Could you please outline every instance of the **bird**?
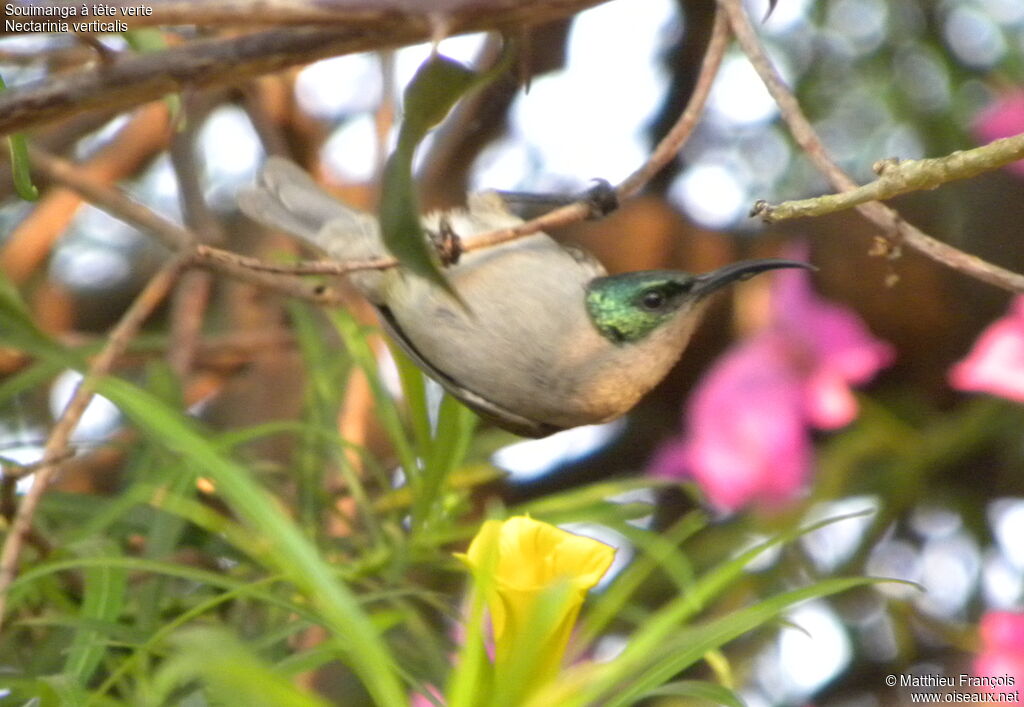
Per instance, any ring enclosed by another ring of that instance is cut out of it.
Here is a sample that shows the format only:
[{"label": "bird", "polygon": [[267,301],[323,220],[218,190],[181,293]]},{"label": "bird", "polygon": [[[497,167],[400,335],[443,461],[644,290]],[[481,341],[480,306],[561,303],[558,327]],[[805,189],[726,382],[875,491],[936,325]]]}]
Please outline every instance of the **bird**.
[{"label": "bird", "polygon": [[[468,407],[500,427],[521,436],[538,438],[578,426],[608,422],[624,415],[666,376],[681,356],[712,295],[731,283],[782,267],[814,269],[807,263],[779,258],[740,261],[700,275],[671,270],[648,270],[609,275],[601,263],[583,249],[561,245],[543,231],[493,246],[469,251],[443,272],[457,296],[405,267],[350,272],[347,277],[376,310],[383,328],[420,369]],[[389,256],[376,218],[336,200],[298,166],[284,158],[270,157],[253,184],[238,193],[238,206],[251,220],[294,235],[339,263],[372,260]],[[466,207],[426,214],[422,219],[424,234],[455,233],[459,239],[523,224],[497,192],[469,193]]]}]

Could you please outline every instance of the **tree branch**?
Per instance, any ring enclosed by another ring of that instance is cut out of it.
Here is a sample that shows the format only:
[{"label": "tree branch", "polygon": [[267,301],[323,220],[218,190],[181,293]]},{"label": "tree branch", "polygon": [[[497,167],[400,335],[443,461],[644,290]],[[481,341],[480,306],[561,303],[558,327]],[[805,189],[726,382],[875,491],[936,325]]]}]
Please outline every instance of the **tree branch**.
[{"label": "tree branch", "polygon": [[0,626],[4,616],[8,589],[16,575],[21,548],[30,530],[35,511],[43,495],[60,467],[57,461],[65,456],[73,432],[93,397],[96,381],[108,372],[112,364],[124,351],[143,323],[168,294],[187,263],[187,257],[179,256],[166,264],[149,282],[111,332],[107,343],[88,369],[54,427],[44,447],[43,459],[47,461],[36,473],[31,487],[22,500],[15,515],[0,552]]},{"label": "tree branch", "polygon": [[934,189],[950,181],[969,178],[1024,158],[1024,134],[997,140],[987,145],[969,150],[955,152],[943,157],[900,161],[894,158],[878,161],[873,170],[880,175],[879,179],[851,190],[809,199],[789,201],[774,205],[762,200],[755,203],[750,215],[757,215],[767,222],[824,215],[874,201],[886,200],[908,192]]},{"label": "tree branch", "polygon": [[78,193],[92,204],[118,218],[156,237],[171,251],[185,254],[192,264],[221,271],[228,275],[289,295],[321,304],[340,304],[343,298],[335,289],[328,286],[308,283],[295,278],[255,271],[236,262],[240,256],[216,262],[197,254],[198,235],[166,219],[150,209],[128,197],[117,188],[109,187],[89,178],[76,165],[37,149],[30,149],[30,157],[34,167],[50,179]]},{"label": "tree branch", "polygon": [[[797,143],[813,163],[839,191],[854,191],[858,186],[830,157],[790,89],[783,81],[765,52],[748,18],[740,0],[718,0],[719,7],[727,14],[731,28],[740,46],[750,61],[779,107],[782,116]],[[886,237],[905,244],[940,263],[977,279],[1013,292],[1024,292],[1024,276],[957,249],[932,237],[903,220],[896,211],[875,201],[857,205],[857,210],[870,221],[878,226]]]},{"label": "tree branch", "polygon": [[[227,2],[181,2],[151,3],[155,14],[131,26],[141,26],[141,22],[204,24],[251,24],[265,21],[314,23],[318,26],[289,27],[239,36],[195,41],[159,52],[122,55],[112,62],[9,89],[0,95],[0,135],[64,118],[92,108],[121,109],[182,90],[185,86],[206,87],[236,84],[256,76],[330,56],[394,47],[432,40],[439,25],[449,34],[506,29],[519,25],[544,22],[573,14],[605,0],[447,0],[423,4],[409,0],[323,0],[316,2],[269,0],[254,2],[235,0]],[[138,5],[137,1],[118,0],[115,5]]]},{"label": "tree branch", "polygon": [[[636,194],[662,169],[676,156],[688,139],[702,114],[712,85],[720,67],[729,39],[729,26],[724,16],[720,11],[716,16],[711,36],[704,57],[694,91],[685,108],[670,131],[657,145],[648,159],[615,188],[617,199],[623,200]],[[478,235],[464,245],[464,250],[469,251],[494,245],[541,231],[565,226],[588,218],[591,214],[591,206],[583,202],[575,202],[514,227]]]}]

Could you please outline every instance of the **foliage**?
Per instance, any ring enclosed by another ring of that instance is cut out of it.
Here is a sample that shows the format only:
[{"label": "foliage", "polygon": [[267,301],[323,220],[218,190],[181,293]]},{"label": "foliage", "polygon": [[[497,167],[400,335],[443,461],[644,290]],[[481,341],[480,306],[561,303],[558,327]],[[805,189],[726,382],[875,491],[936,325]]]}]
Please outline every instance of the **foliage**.
[{"label": "foliage", "polygon": [[[342,362],[324,341],[312,311],[297,304],[291,308],[308,372],[306,418],[218,434],[202,429],[182,407],[166,373],[155,368],[140,382],[107,376],[98,388],[124,412],[140,437],[130,448],[122,493],[109,498],[48,494],[38,516],[56,548],[47,558],[33,558],[11,588],[11,624],[0,640],[12,705],[35,696],[44,704],[218,704],[317,705],[323,699],[291,681],[294,676],[331,666],[354,673],[376,704],[401,704],[430,685],[447,686],[453,704],[478,704],[488,665],[480,650],[481,606],[464,616],[460,588],[464,572],[451,554],[480,524],[471,502],[475,485],[497,474],[473,474],[474,468],[488,467],[486,445],[473,432],[473,416],[449,397],[440,404],[436,425],[429,418],[421,374],[402,361],[405,406],[400,409],[380,381],[365,329],[342,311],[328,319],[346,345]],[[748,562],[776,543],[791,541],[804,531],[788,532],[733,559],[700,569],[686,551],[631,523],[652,511],[643,504],[617,504],[603,499],[632,483],[603,484],[599,495],[582,488],[509,509],[491,508],[490,515],[530,511],[538,518],[561,522],[596,518],[633,538],[641,552],[628,571],[618,574],[584,611],[577,656],[614,628],[632,633],[622,656],[607,663],[580,662],[550,687],[571,704],[626,704],[659,690],[737,702],[722,685],[689,682],[666,686],[676,674],[727,643],[777,618],[794,603],[863,585],[864,579],[827,579],[759,601],[743,571]],[[376,410],[402,460],[409,493],[398,497],[383,463],[340,439],[331,421],[349,380],[360,373],[370,374]],[[80,352],[59,347],[20,316],[17,302],[4,306],[8,337],[43,362],[81,360]],[[290,436],[295,444],[291,461],[277,467],[251,458],[245,446],[274,434]],[[676,585],[678,597],[639,620],[636,591],[658,576]],[[518,704],[516,680],[493,686],[493,704]],[[729,612],[717,601],[725,593],[747,597],[748,607]],[[680,541],[707,521],[691,515],[675,534]],[[346,486],[328,494],[326,479],[338,473]],[[469,637],[455,660],[453,630]],[[217,489],[213,495],[199,491],[201,478]],[[467,620],[476,630],[453,629]]]}]

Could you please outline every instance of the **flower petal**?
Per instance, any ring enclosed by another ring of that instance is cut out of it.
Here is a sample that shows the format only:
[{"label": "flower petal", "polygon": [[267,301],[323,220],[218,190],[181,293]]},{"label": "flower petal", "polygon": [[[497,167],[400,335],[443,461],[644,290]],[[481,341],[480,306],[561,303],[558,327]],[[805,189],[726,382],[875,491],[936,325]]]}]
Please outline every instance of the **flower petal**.
[{"label": "flower petal", "polygon": [[827,369],[850,384],[865,383],[892,361],[895,352],[888,343],[874,337],[857,314],[848,308],[821,298],[814,293],[808,274],[801,269],[779,272],[773,282],[773,304],[775,324],[792,340],[800,343],[805,359],[804,364],[809,371]]},{"label": "flower petal", "polygon": [[[975,135],[980,142],[988,143],[994,140],[1024,133],[1024,90],[1017,90],[1005,94],[976,116],[972,128]],[[1024,159],[1010,164],[1007,168],[1019,174],[1024,174]]]},{"label": "flower petal", "polygon": [[821,429],[837,429],[850,423],[856,416],[858,409],[857,402],[845,380],[831,368],[823,368],[813,373],[804,384],[804,409],[810,424]]},{"label": "flower petal", "polygon": [[[770,332],[749,340],[725,355],[703,379],[688,405],[686,438],[663,451],[659,459],[671,460],[696,480],[712,505],[724,510],[734,510],[754,502],[777,503],[793,497],[802,487],[808,472],[809,446],[803,415],[802,383],[794,374],[789,363],[785,342]],[[663,476],[680,468],[666,465],[658,469]]]},{"label": "flower petal", "polygon": [[950,385],[959,390],[987,392],[1020,402],[1024,402],[1024,295],[1014,298],[1009,314],[997,320],[982,332],[966,358],[954,365],[949,374]]}]

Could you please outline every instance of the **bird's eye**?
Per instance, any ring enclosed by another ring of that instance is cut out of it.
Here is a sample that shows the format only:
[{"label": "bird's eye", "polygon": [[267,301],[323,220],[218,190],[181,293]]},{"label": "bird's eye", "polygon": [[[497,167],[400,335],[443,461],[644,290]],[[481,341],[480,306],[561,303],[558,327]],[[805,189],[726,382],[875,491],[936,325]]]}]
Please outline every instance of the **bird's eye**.
[{"label": "bird's eye", "polygon": [[661,308],[665,302],[665,297],[662,292],[655,290],[650,290],[643,293],[640,304],[643,308],[650,311],[655,311]]}]

